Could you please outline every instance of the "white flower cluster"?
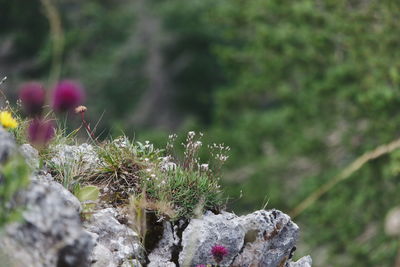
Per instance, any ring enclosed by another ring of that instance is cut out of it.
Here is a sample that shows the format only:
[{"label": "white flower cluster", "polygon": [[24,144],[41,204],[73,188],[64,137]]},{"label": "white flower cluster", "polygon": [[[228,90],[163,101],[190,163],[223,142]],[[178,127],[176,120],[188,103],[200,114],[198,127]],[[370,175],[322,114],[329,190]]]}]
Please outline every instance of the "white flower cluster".
[{"label": "white flower cluster", "polygon": [[166,157],[159,158],[161,159],[161,170],[164,171],[172,171],[176,170],[177,166],[176,163],[173,162],[171,157],[170,156],[166,156]]},{"label": "white flower cluster", "polygon": [[[199,151],[202,146],[202,142],[200,140],[196,140],[195,141],[196,134],[193,130],[187,133],[186,143],[182,143],[183,146],[185,150],[184,151],[184,168],[188,169],[192,169],[199,165],[200,160],[198,156]],[[200,139],[203,135],[200,131],[198,139]]]},{"label": "white flower cluster", "polygon": [[130,146],[130,142],[126,136],[123,136],[119,137],[115,139],[113,140],[115,141],[113,141],[116,146],[117,144],[117,147],[122,148],[126,148]]},{"label": "white flower cluster", "polygon": [[176,134],[172,134],[170,135],[169,135],[166,147],[166,151],[170,153],[173,151],[175,140],[176,142],[177,136]]},{"label": "white flower cluster", "polygon": [[224,163],[230,157],[226,154],[230,151],[230,147],[223,144],[219,144],[213,143],[213,144],[208,146],[209,149],[211,154],[214,158],[222,163]]}]

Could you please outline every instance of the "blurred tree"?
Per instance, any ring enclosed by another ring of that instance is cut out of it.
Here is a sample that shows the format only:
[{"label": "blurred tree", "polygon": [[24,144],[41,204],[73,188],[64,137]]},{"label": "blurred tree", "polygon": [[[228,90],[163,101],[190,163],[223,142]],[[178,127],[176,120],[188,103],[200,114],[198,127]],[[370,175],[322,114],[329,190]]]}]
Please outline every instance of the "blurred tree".
[{"label": "blurred tree", "polygon": [[[399,70],[400,54],[396,47],[400,46],[399,31],[397,25],[400,3],[392,1],[314,1],[310,0],[292,1],[235,1],[221,1],[219,7],[209,14],[210,19],[223,28],[225,41],[217,47],[218,54],[224,63],[228,85],[218,92],[216,103],[216,125],[213,133],[235,146],[232,165],[239,167],[232,173],[231,180],[236,179],[236,192],[243,190],[243,198],[235,207],[247,208],[262,204],[266,194],[270,206],[286,210],[332,176],[338,168],[342,168],[354,158],[377,145],[388,142],[398,136],[400,119],[396,116],[400,110]],[[310,231],[306,241],[316,249],[325,243],[330,256],[322,265],[329,263],[335,266],[378,266],[384,262],[388,265],[395,261],[396,245],[379,230],[367,237],[368,243],[353,241],[362,238],[372,225],[381,225],[383,217],[389,208],[400,201],[398,194],[399,185],[394,186],[394,179],[399,179],[398,174],[388,174],[385,169],[391,159],[383,158],[373,162],[347,182],[336,187],[300,219]]]},{"label": "blurred tree", "polygon": [[213,50],[215,45],[222,41],[220,34],[220,28],[206,19],[206,14],[216,8],[217,2],[210,0],[199,0],[187,1],[183,0],[169,1],[162,1],[158,0],[154,2],[160,16],[163,20],[164,29],[170,34],[170,41],[163,49],[165,60],[165,66],[171,78],[171,82],[175,92],[175,105],[180,113],[193,116],[198,119],[201,123],[208,124],[212,122],[212,116],[214,109],[214,93],[221,85],[225,84],[225,75],[219,60],[215,55]]},{"label": "blurred tree", "polygon": [[37,1],[24,1],[18,0],[12,1],[0,0],[1,11],[0,22],[0,75],[11,77],[21,75],[30,78],[34,77],[43,71],[43,67],[39,52],[41,48],[46,44],[48,32],[47,21],[41,11],[40,6]]}]

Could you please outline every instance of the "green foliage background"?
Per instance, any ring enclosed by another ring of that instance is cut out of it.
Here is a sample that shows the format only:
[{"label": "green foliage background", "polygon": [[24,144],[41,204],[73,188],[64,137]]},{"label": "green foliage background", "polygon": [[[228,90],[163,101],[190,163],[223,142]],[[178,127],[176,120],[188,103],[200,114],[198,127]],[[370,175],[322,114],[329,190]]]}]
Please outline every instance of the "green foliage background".
[{"label": "green foliage background", "polygon": [[[156,0],[138,1],[118,0],[62,1],[55,1],[62,17],[65,37],[63,76],[81,80],[88,89],[89,114],[94,122],[106,111],[99,127],[107,130],[104,135],[124,132],[143,138],[149,138],[161,143],[171,131],[205,130],[207,139],[231,145],[232,153],[225,175],[225,189],[232,199],[229,208],[241,212],[262,208],[264,204],[288,212],[298,203],[361,154],[399,136],[400,89],[400,35],[399,20],[400,2],[391,0],[325,0],[262,0],[190,0]],[[338,185],[295,220],[302,226],[302,249],[313,256],[316,266],[390,266],[394,264],[398,248],[398,240],[386,236],[383,230],[384,217],[389,209],[399,204],[399,151],[370,162],[346,181]],[[51,45],[48,24],[39,1],[0,0],[2,9],[0,19],[0,45],[12,40],[13,50],[2,56],[2,68],[9,77],[9,92],[20,81],[28,79],[47,79],[51,60]],[[162,94],[143,124],[132,119],[156,80],[161,77]],[[150,75],[151,61],[161,58],[161,64]],[[171,114],[164,122],[156,119],[163,114]]]}]

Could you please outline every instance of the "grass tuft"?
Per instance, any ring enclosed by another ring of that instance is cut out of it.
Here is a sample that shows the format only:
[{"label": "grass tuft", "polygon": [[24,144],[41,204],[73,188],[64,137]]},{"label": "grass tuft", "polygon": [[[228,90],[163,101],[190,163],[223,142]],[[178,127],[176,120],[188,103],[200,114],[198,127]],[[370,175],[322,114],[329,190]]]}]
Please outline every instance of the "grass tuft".
[{"label": "grass tuft", "polygon": [[[200,211],[209,210],[219,212],[222,207],[223,199],[219,184],[220,172],[212,170],[209,166],[221,166],[221,161],[217,164],[202,164],[198,155],[202,144],[199,138],[195,138],[195,133],[189,132],[186,144],[182,144],[185,150],[181,161],[177,160],[177,156],[170,153],[172,145],[169,141],[167,149],[157,149],[148,141],[143,143],[130,140],[125,136],[98,144],[93,144],[98,156],[98,163],[95,168],[86,169],[81,166],[81,160],[62,166],[47,165],[52,171],[56,178],[72,191],[78,185],[93,185],[99,187],[101,194],[101,201],[117,206],[128,206],[134,202],[136,210],[142,209],[148,211],[154,212],[160,217],[167,218],[173,220],[181,218],[189,218]],[[53,148],[55,144],[70,142],[71,138],[62,138],[63,133],[54,139]],[[215,158],[220,161],[221,153]],[[210,151],[212,157],[214,152]]]}]

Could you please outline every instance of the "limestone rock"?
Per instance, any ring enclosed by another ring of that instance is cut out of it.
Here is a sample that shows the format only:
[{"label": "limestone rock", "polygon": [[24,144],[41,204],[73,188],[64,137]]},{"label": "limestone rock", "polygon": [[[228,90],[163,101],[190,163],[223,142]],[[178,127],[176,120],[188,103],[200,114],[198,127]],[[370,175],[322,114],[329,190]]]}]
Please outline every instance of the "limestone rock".
[{"label": "limestone rock", "polygon": [[216,264],[211,253],[212,247],[216,245],[224,246],[229,251],[220,264],[222,266],[238,266],[242,267],[253,266],[273,267],[278,266],[283,266],[290,261],[298,235],[298,226],[290,220],[290,217],[280,211],[274,210],[267,211],[261,210],[248,215],[239,217],[233,214],[224,212],[221,214],[216,215],[210,212],[206,213],[202,218],[191,220],[187,228],[183,231],[182,240],[182,250],[179,257],[179,262],[181,266],[189,266],[201,264]]},{"label": "limestone rock", "polygon": [[78,214],[82,211],[82,207],[80,202],[71,192],[67,190],[59,183],[55,181],[47,180],[49,181],[42,181],[43,184],[47,184],[51,190],[59,194],[61,201],[63,201],[64,205],[67,206],[71,207],[75,209]]},{"label": "limestone rock", "polygon": [[41,171],[38,172],[31,176],[31,181],[35,181],[39,183],[49,187],[49,190],[58,194],[60,199],[65,206],[73,207],[79,214],[82,210],[82,206],[80,202],[75,195],[72,194],[72,193],[59,183],[55,181],[51,175],[45,172]]},{"label": "limestone rock", "polygon": [[290,262],[288,263],[288,267],[311,267],[312,265],[312,258],[309,256],[305,256],[301,258],[298,261],[294,262]]},{"label": "limestone rock", "polygon": [[39,169],[39,155],[38,151],[29,144],[24,144],[20,146],[20,152],[24,157],[26,161],[33,170],[35,170]]},{"label": "limestone rock", "polygon": [[54,155],[51,159],[49,163],[56,167],[63,167],[70,166],[74,165],[75,168],[79,168],[83,172],[97,167],[100,162],[99,158],[95,149],[92,145],[84,143],[78,146],[76,145],[58,145],[52,148]]},{"label": "limestone rock", "polygon": [[96,244],[91,256],[92,267],[116,267],[118,266],[116,261],[114,260],[113,259],[113,255],[111,251],[107,248],[104,246],[100,244]]},{"label": "limestone rock", "polygon": [[243,227],[239,224],[238,217],[233,214],[224,212],[221,214],[216,215],[211,212],[207,212],[201,219],[192,219],[187,227],[184,231],[182,237],[182,251],[179,257],[179,262],[181,266],[188,266],[204,264],[216,264],[211,254],[212,247],[216,245],[221,245],[228,249],[228,254],[220,264],[221,266],[229,265],[237,254],[239,253],[243,245],[245,234]]},{"label": "limestone rock", "polygon": [[[84,226],[86,230],[97,235],[96,242],[96,246],[100,245],[104,247],[100,250],[108,249],[113,256],[109,259],[111,267],[114,264],[118,266],[128,259],[135,259],[142,260],[143,250],[138,235],[129,227],[120,223],[116,218],[117,214],[116,210],[112,208],[107,208],[94,212],[89,220],[84,223]],[[98,255],[91,255],[94,261],[98,260]],[[99,248],[93,252],[98,254]]]},{"label": "limestone rock", "polygon": [[171,261],[172,255],[172,251],[174,247],[179,241],[178,237],[177,237],[173,226],[170,222],[164,221],[163,224],[163,234],[161,239],[157,246],[148,256],[149,262],[148,267],[156,267],[160,266],[173,267],[177,266]]},{"label": "limestone rock", "polygon": [[264,211],[257,211],[251,214],[244,216],[238,218],[239,224],[243,227],[245,235],[245,246],[241,253],[238,255],[233,263],[234,266],[254,266],[251,264],[258,264],[258,266],[272,267],[284,264],[291,256],[292,250],[295,246],[299,230],[298,226],[291,221],[289,216],[277,210],[268,211],[262,210]]},{"label": "limestone rock", "polygon": [[15,152],[16,150],[16,146],[14,140],[14,139],[10,133],[0,126],[0,163],[5,161],[9,156],[11,154]]},{"label": "limestone rock", "polygon": [[70,267],[75,266],[89,266],[89,256],[93,247],[93,241],[91,236],[82,230],[79,214],[74,207],[67,204],[60,196],[59,191],[55,191],[53,187],[38,180],[32,180],[30,186],[25,190],[19,193],[15,202],[26,207],[22,214],[24,220],[9,225],[5,228],[5,232],[0,241],[0,249],[9,257],[15,266],[49,267],[58,266]]}]

